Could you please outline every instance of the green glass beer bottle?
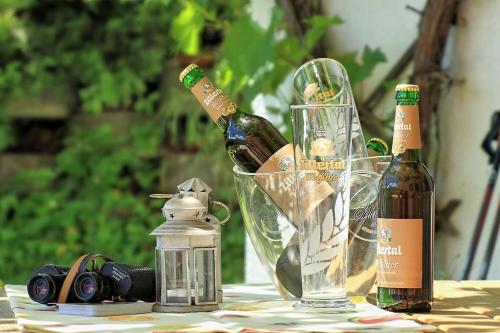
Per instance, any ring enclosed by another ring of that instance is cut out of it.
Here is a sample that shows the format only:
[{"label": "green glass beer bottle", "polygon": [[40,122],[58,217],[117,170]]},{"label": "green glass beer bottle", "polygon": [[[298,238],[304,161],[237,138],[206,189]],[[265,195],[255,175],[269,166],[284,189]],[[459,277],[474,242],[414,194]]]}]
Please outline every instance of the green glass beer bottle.
[{"label": "green glass beer bottle", "polygon": [[374,137],[369,140],[368,141],[366,145],[367,151],[369,156],[382,156],[387,154],[388,152],[388,147],[386,142],[382,139],[375,137]]},{"label": "green glass beer bottle", "polygon": [[[196,64],[191,64],[182,71],[179,77],[180,81],[191,91],[210,116],[223,132],[225,140],[226,149],[230,157],[244,172],[257,172],[268,160],[270,164],[276,160],[270,158],[277,153],[281,156],[293,156],[292,147],[277,129],[267,120],[259,116],[246,113],[239,109],[234,102],[210,81]],[[266,172],[269,166],[265,166]],[[275,171],[281,171],[278,167]]]},{"label": "green glass beer bottle", "polygon": [[405,84],[396,86],[396,109],[391,163],[384,173],[379,183],[378,204],[377,235],[377,303],[379,307],[393,311],[416,312],[430,312],[433,293],[434,219],[434,183],[422,160],[418,105],[420,94],[418,86]]},{"label": "green glass beer bottle", "polygon": [[[294,188],[286,184],[295,184],[295,177],[293,173],[285,173],[294,169],[294,156],[293,147],[269,121],[262,117],[246,113],[239,109],[233,101],[211,82],[197,65],[191,64],[182,71],[179,77],[180,81],[190,90],[212,119],[219,127],[224,135],[226,149],[231,159],[241,170],[251,173],[256,173],[254,179],[288,218],[293,225],[298,221],[294,218],[296,197]],[[296,232],[279,257],[276,269],[276,273],[280,282],[286,289],[297,297],[302,295],[300,268],[300,264],[298,252],[298,236]],[[319,206],[311,209],[331,209],[332,205],[330,195],[333,191],[325,182],[321,182],[304,195],[303,201]],[[285,171],[280,180],[285,186],[273,186],[273,182],[267,182],[265,177],[259,177],[258,173],[271,173]],[[313,196],[316,200],[308,199],[307,196]],[[284,192],[282,188],[290,188]]]}]

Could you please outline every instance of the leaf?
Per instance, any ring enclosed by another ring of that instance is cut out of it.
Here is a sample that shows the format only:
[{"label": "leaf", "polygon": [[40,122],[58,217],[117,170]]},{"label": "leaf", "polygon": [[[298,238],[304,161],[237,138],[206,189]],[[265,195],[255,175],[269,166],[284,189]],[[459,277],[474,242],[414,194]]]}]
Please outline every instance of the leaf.
[{"label": "leaf", "polygon": [[400,78],[396,78],[398,79],[388,80],[384,81],[383,84],[384,88],[391,91],[395,89],[395,88],[401,81],[401,79]]},{"label": "leaf", "polygon": [[340,190],[340,192],[337,196],[335,203],[335,208],[334,206],[335,212],[335,226],[339,229],[343,219],[344,205],[344,201],[341,194],[343,192],[341,188]]},{"label": "leaf", "polygon": [[311,275],[320,272],[329,266],[331,262],[329,261],[327,262],[318,262],[306,264],[305,266],[302,266],[302,270],[301,271],[303,275]]},{"label": "leaf", "polygon": [[0,120],[0,150],[7,148],[10,144],[14,143],[14,132],[11,124],[7,122],[4,122]]},{"label": "leaf", "polygon": [[370,76],[377,65],[386,61],[385,55],[379,48],[373,49],[365,45],[362,56],[362,62],[358,62],[356,59],[356,53],[351,53],[340,57],[339,61],[343,64],[347,71],[351,85],[354,86],[358,83]]},{"label": "leaf", "polygon": [[341,250],[345,248],[344,246],[341,246],[341,241],[345,241],[345,238],[343,238],[343,235],[336,235],[334,242],[335,242],[333,246],[321,244],[321,250],[311,257],[308,263],[306,257],[303,261],[302,268],[302,274],[307,275],[315,274],[323,270],[328,267],[335,258],[340,254]]},{"label": "leaf", "polygon": [[309,243],[308,256],[315,256],[319,251],[321,240],[320,230],[320,226],[316,225],[313,230],[309,238]]},{"label": "leaf", "polygon": [[374,49],[374,50],[369,47],[370,46],[365,46],[362,57],[363,59],[363,65],[367,67],[371,74],[371,70],[375,67],[375,65],[382,62],[386,62],[386,58],[384,53],[378,48]]},{"label": "leaf", "polygon": [[308,19],[306,22],[309,23],[310,27],[307,31],[304,37],[304,41],[307,49],[310,50],[314,49],[318,41],[326,32],[328,28],[332,25],[338,25],[344,22],[340,17],[336,15],[332,17],[325,16],[321,15],[317,15]]},{"label": "leaf", "polygon": [[171,36],[176,42],[178,50],[189,55],[195,55],[199,53],[201,41],[200,38],[204,23],[203,16],[196,10],[196,6],[190,2],[186,2],[185,8],[181,12],[172,22],[171,31]]},{"label": "leaf", "polygon": [[247,83],[251,79],[256,80],[260,77],[265,78],[266,71],[261,69],[266,65],[272,64],[276,50],[276,44],[274,39],[276,28],[281,19],[281,12],[276,7],[274,8],[269,28],[265,30],[252,20],[250,14],[246,13],[230,26],[227,31],[221,48],[222,56],[231,70],[233,77],[238,79],[231,82],[232,87],[241,86]]},{"label": "leaf", "polygon": [[323,221],[322,226],[322,231],[321,240],[324,242],[328,241],[331,237],[334,227],[333,229],[334,224],[333,219],[333,213],[331,209],[330,209],[326,215]]},{"label": "leaf", "polygon": [[[302,266],[303,267],[302,274],[307,275],[314,274],[328,267],[333,259],[337,256],[344,247],[340,244],[347,239],[347,229],[344,225],[344,231],[340,231],[335,237],[331,238],[333,230],[338,230],[338,227],[333,229],[333,213],[331,209],[325,216],[322,225],[322,230],[323,234],[320,235],[320,230],[319,225],[314,228],[309,238],[305,239],[300,249]],[[343,212],[342,203],[338,208],[336,203],[336,209],[338,209],[341,217]],[[343,202],[341,195],[339,193],[337,202]]]},{"label": "leaf", "polygon": [[307,56],[307,50],[304,49],[297,38],[293,36],[287,36],[279,42],[277,47],[277,51],[280,57],[287,60],[286,65],[289,65],[286,67],[291,67],[289,63],[298,63]]},{"label": "leaf", "polygon": [[339,250],[336,250],[339,246],[335,247],[330,247],[322,249],[314,258],[314,260],[319,261],[327,261],[331,262],[332,259],[337,255],[338,251]]}]

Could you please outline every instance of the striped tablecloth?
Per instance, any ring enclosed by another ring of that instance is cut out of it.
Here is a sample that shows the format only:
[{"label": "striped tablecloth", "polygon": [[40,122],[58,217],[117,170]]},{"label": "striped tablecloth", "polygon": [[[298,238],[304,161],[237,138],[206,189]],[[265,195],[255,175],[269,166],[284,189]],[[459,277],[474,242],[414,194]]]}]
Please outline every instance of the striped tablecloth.
[{"label": "striped tablecloth", "polygon": [[[0,333],[22,330],[26,332],[198,332],[214,331],[235,332],[287,332],[306,331],[339,332],[373,331],[382,332],[500,332],[500,281],[435,281],[435,299],[432,312],[425,314],[394,314],[376,308],[369,304],[357,304],[357,312],[349,314],[325,314],[301,313],[292,309],[293,302],[282,301],[271,285],[226,285],[224,303],[219,311],[209,313],[191,314],[164,314],[152,313],[148,314],[95,318],[61,315],[44,307],[33,303],[27,297],[24,286],[6,286],[8,297],[3,297],[0,290]],[[17,319],[18,325],[10,318],[13,314],[7,309],[7,299]],[[375,299],[372,293],[368,298],[371,303]]]}]

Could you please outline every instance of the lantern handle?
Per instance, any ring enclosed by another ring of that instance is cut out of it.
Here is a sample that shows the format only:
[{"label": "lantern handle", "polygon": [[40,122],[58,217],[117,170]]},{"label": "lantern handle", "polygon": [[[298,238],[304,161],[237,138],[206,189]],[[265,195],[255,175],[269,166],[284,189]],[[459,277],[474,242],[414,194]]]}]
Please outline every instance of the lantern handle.
[{"label": "lantern handle", "polygon": [[213,200],[212,203],[214,205],[218,205],[222,207],[226,210],[227,214],[227,217],[220,222],[221,225],[226,223],[229,219],[231,215],[230,216],[230,211],[228,207],[228,206],[223,203],[219,201]]},{"label": "lantern handle", "polygon": [[177,196],[173,194],[155,193],[149,195],[149,198],[158,199],[169,199],[174,197]]}]

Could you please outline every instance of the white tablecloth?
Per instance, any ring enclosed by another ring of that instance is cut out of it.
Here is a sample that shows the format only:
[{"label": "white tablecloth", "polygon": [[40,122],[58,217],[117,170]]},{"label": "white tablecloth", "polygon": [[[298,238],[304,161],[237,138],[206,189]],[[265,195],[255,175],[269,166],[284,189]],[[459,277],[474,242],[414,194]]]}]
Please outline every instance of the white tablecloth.
[{"label": "white tablecloth", "polygon": [[294,302],[283,301],[272,285],[240,285],[224,285],[224,302],[218,311],[202,313],[176,314],[154,313],[105,317],[89,317],[58,314],[54,309],[32,302],[28,297],[25,286],[9,285],[5,287],[10,304],[19,324],[28,332],[154,332],[158,333],[187,332],[207,332],[211,331],[226,332],[348,332],[368,331],[385,332],[431,332],[436,329],[431,326],[423,326],[413,321],[405,319],[400,315],[385,311],[367,303],[356,304],[356,311],[351,313],[333,314],[303,312],[292,309]]}]

